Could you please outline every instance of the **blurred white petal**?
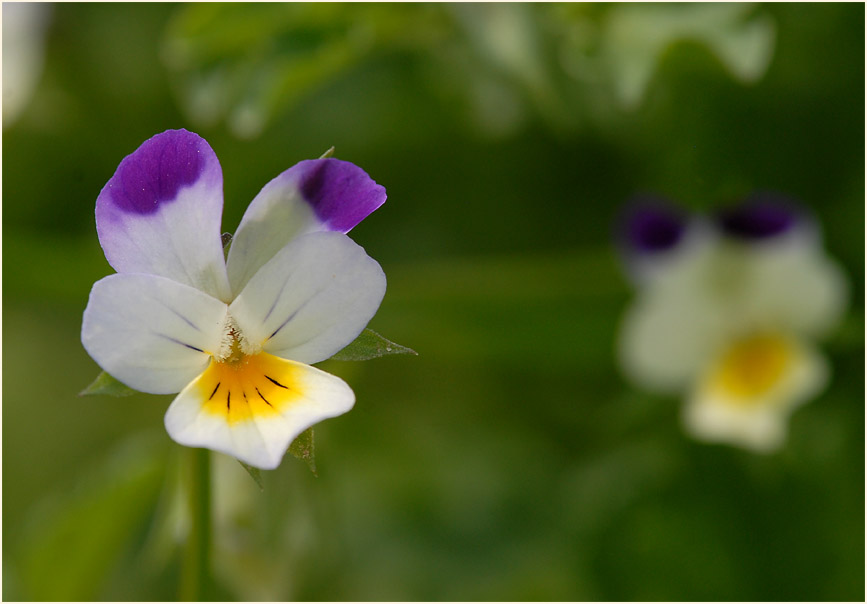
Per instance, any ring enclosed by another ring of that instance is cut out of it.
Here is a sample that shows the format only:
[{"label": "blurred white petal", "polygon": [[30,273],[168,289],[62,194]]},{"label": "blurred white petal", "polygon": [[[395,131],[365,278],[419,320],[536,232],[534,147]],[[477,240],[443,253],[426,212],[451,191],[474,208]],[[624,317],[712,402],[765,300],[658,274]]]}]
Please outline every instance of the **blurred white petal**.
[{"label": "blurred white petal", "polygon": [[709,362],[713,352],[732,340],[752,331],[771,329],[811,338],[823,335],[839,321],[847,302],[847,283],[842,271],[820,249],[813,238],[794,236],[755,245],[714,238],[668,259],[645,285],[624,318],[619,343],[621,361],[626,373],[639,384],[652,390],[675,391],[692,382]]},{"label": "blurred white petal", "polygon": [[780,447],[785,440],[788,418],[792,411],[822,390],[827,382],[829,371],[826,361],[809,345],[792,337],[768,333],[752,335],[732,342],[708,367],[694,389],[684,409],[683,419],[686,430],[696,438],[710,442],[724,442],[763,452],[770,452]]}]

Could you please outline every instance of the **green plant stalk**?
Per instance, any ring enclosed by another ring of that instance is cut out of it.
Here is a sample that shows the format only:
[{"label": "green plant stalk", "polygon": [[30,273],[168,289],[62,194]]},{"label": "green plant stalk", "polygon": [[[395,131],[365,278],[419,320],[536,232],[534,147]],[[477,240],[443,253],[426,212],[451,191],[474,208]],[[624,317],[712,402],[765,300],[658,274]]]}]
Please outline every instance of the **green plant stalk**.
[{"label": "green plant stalk", "polygon": [[211,537],[210,476],[210,453],[209,449],[189,448],[187,457],[188,461],[187,490],[188,498],[187,502],[190,515],[190,528],[181,573],[179,601],[198,601],[203,599],[209,580]]}]

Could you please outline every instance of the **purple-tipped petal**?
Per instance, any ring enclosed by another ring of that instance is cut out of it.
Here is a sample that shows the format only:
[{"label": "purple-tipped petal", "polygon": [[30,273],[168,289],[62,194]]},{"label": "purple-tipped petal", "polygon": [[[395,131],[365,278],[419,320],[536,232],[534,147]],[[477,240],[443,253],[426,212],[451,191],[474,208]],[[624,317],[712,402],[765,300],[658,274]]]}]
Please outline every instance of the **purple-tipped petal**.
[{"label": "purple-tipped petal", "polygon": [[641,196],[633,200],[627,208],[621,221],[619,238],[623,244],[631,253],[644,254],[651,254],[668,250],[675,247],[681,240],[686,230],[687,220],[684,214],[672,206],[663,198],[652,196]]},{"label": "purple-tipped petal", "polygon": [[318,220],[323,224],[324,230],[330,230],[346,233],[386,201],[386,193],[385,188],[377,184],[360,168],[349,162],[330,158],[302,161],[291,169],[299,174],[299,187],[302,197],[311,205]]},{"label": "purple-tipped petal", "polygon": [[313,231],[328,231],[347,232],[386,201],[385,188],[377,184],[360,168],[349,162],[329,158],[302,161],[270,181],[249,205],[234,237],[227,261],[229,278],[233,292],[239,292],[259,269],[290,241],[301,234]]},{"label": "purple-tipped petal", "polygon": [[227,302],[231,296],[228,285],[221,242],[221,217],[223,204],[221,168],[215,154],[206,141],[197,135],[183,130],[170,130],[150,138],[122,161],[115,173],[102,190],[96,202],[96,219],[98,236],[108,261],[120,273],[144,273],[162,276],[195,287]]},{"label": "purple-tipped petal", "polygon": [[141,214],[154,214],[161,204],[175,202],[179,189],[192,185],[198,179],[204,168],[205,161],[201,156],[200,149],[204,141],[194,135],[181,134],[181,131],[169,131],[153,137],[142,144],[136,152],[123,160],[108,184],[109,200],[122,212]]},{"label": "purple-tipped petal", "polygon": [[743,203],[719,212],[717,216],[717,223],[722,232],[731,237],[748,241],[765,239],[783,234],[790,231],[799,221],[799,212],[791,201],[786,197],[772,193],[758,193],[750,196]]}]

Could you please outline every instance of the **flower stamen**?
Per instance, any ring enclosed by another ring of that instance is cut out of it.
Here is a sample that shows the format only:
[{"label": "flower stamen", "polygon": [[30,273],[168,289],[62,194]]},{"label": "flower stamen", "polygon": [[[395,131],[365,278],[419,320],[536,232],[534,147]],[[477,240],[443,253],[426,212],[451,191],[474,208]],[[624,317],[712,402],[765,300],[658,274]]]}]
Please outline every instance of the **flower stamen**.
[{"label": "flower stamen", "polygon": [[236,364],[242,361],[245,357],[257,354],[262,348],[252,345],[244,335],[234,318],[231,315],[227,314],[223,330],[223,335],[219,352],[214,359],[221,363]]}]

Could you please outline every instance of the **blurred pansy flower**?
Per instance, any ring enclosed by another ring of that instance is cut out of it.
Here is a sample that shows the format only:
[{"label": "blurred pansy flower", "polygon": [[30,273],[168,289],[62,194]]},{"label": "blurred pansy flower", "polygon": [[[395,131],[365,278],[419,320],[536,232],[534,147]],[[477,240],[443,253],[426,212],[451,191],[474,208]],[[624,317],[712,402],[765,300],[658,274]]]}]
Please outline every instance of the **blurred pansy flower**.
[{"label": "blurred pansy flower", "polygon": [[82,342],[88,352],[105,371],[133,389],[154,394],[178,393],[164,416],[169,436],[182,445],[215,449],[261,469],[276,468],[293,439],[312,424],[348,411],[354,404],[354,393],[344,381],[309,365],[329,358],[357,338],[378,308],[387,286],[382,268],[345,234],[385,201],[385,190],[356,165],[330,158],[302,161],[270,181],[250,203],[226,257],[221,240],[222,174],[216,155],[205,140],[185,130],[170,130],[151,138],[123,160],[96,200],[97,237],[110,264],[118,272],[95,282],[83,317]]},{"label": "blurred pansy flower", "polygon": [[32,2],[14,2],[2,4],[2,50],[3,58],[2,81],[3,95],[2,112],[4,128],[11,126],[28,106],[37,87],[43,70],[45,49],[45,38],[51,16],[52,4]]},{"label": "blurred pansy flower", "polygon": [[814,342],[832,328],[845,309],[847,286],[843,272],[823,252],[817,225],[801,210],[780,195],[755,194],[741,204],[709,216],[691,218],[657,198],[641,198],[632,205],[622,222],[620,241],[626,264],[638,288],[636,299],[626,313],[620,333],[619,354],[624,371],[636,383],[652,391],[684,395],[683,421],[687,431],[700,440],[733,444],[758,451],[773,451],[784,443],[788,417],[795,408],[820,393],[827,381],[830,368]]}]

